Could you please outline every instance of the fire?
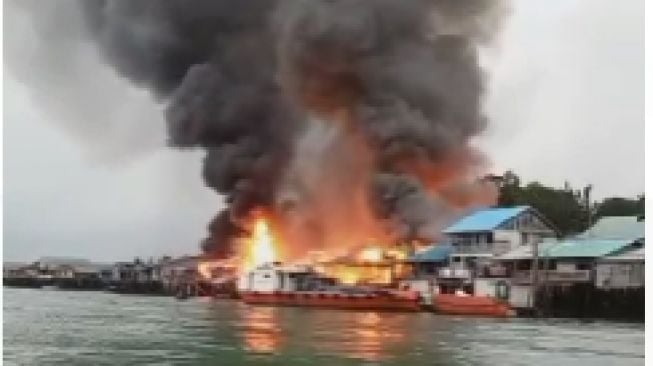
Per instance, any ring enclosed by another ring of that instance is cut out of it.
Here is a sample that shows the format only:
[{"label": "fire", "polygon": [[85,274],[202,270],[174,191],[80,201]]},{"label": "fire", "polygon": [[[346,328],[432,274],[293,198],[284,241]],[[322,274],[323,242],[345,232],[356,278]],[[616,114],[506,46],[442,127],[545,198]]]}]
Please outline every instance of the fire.
[{"label": "fire", "polygon": [[380,262],[383,258],[383,249],[379,247],[369,247],[362,250],[359,255],[359,260],[366,262]]},{"label": "fire", "polygon": [[386,285],[392,283],[394,276],[405,276],[410,272],[411,268],[402,262],[408,257],[405,248],[385,248],[379,244],[374,246],[368,246],[349,257],[342,259],[322,263],[321,270],[329,276],[336,278],[341,282],[345,284],[367,284]]},{"label": "fire", "polygon": [[353,285],[359,282],[361,276],[355,270],[349,269],[344,269],[339,272],[340,273],[335,273],[340,281],[344,284]]},{"label": "fire", "polygon": [[395,260],[406,260],[408,256],[405,250],[397,249],[387,249],[385,253],[386,256]]},{"label": "fire", "polygon": [[202,278],[206,280],[210,280],[212,277],[211,271],[211,267],[210,263],[206,262],[200,262],[197,267],[198,271],[198,272]]},{"label": "fire", "polygon": [[328,275],[338,279],[341,283],[353,285],[356,284],[390,284],[392,281],[392,267],[387,264],[373,264],[341,263],[343,264],[326,265],[324,272]]},{"label": "fire", "polygon": [[268,223],[265,218],[260,218],[255,221],[253,233],[248,245],[248,250],[245,262],[245,269],[250,270],[265,263],[275,262],[276,256],[275,240],[272,234]]}]

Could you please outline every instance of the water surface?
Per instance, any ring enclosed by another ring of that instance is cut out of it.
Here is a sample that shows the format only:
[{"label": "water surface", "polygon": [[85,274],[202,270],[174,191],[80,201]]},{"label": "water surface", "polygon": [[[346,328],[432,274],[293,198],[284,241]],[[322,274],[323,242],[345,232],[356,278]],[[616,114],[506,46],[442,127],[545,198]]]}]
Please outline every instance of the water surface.
[{"label": "water surface", "polygon": [[496,319],[443,316],[426,313],[386,313],[252,306],[231,300],[194,299],[179,301],[169,297],[150,297],[104,293],[4,288],[4,365],[312,365],[517,365],[644,365],[644,324],[602,322],[583,322],[566,320]]}]

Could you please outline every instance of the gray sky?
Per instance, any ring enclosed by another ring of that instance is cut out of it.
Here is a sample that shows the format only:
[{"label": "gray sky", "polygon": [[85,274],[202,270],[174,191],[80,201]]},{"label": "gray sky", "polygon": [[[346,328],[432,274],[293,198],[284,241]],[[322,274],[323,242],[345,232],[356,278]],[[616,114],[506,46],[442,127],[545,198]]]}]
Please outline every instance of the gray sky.
[{"label": "gray sky", "polygon": [[[33,28],[16,6],[5,3],[4,129],[4,260],[32,260],[45,255],[81,256],[97,260],[114,260],[196,252],[208,221],[221,206],[220,198],[204,187],[200,176],[201,152],[167,150],[160,107],[146,93],[129,85],[100,63],[90,48],[79,42],[61,45],[61,55],[44,57]],[[566,179],[577,187],[592,182],[596,198],[614,195],[633,196],[644,191],[644,1],[629,0],[553,1],[514,1],[512,14],[497,45],[483,54],[489,76],[487,111],[491,125],[479,141],[498,174],[510,167],[527,181],[535,179],[560,187]],[[63,24],[43,22],[44,31],[74,32],[78,25],[73,18]],[[38,2],[45,7],[55,2]]]}]

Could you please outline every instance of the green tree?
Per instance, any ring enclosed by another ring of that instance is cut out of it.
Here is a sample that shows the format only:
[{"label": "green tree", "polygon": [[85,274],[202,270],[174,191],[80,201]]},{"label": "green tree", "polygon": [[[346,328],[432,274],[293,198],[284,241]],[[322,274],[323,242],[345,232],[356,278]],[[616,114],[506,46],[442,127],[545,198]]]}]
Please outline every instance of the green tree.
[{"label": "green tree", "polygon": [[619,197],[614,197],[606,198],[595,206],[595,219],[606,216],[643,216],[645,211],[645,198],[643,194],[634,199]]},{"label": "green tree", "polygon": [[519,177],[514,173],[509,170],[504,173],[503,178],[500,189],[499,202],[498,201],[499,206],[513,206],[518,204],[520,198],[520,194],[521,190]]},{"label": "green tree", "polygon": [[521,187],[521,181],[517,175],[511,171],[507,171],[504,175],[504,179],[500,187],[499,206],[529,205],[537,210],[553,223],[563,236],[576,233],[583,231],[587,228],[589,222],[588,217],[588,210],[581,193],[579,190],[573,190],[567,182],[563,188],[554,188],[545,186],[538,182],[530,182],[525,186]]}]

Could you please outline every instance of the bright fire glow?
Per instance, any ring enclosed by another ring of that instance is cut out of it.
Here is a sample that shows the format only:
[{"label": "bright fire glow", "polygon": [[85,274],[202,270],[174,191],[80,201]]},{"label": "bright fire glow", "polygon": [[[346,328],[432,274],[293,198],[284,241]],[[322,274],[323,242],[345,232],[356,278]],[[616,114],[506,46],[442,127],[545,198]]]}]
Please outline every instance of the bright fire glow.
[{"label": "bright fire glow", "polygon": [[202,278],[206,280],[210,280],[212,278],[211,271],[211,267],[210,263],[206,262],[200,262],[197,267],[198,271]]},{"label": "bright fire glow", "polygon": [[248,245],[248,251],[245,263],[245,269],[250,270],[262,264],[274,262],[276,257],[275,248],[275,240],[270,230],[268,222],[264,218],[256,219],[252,236]]},{"label": "bright fire glow", "polygon": [[382,248],[378,247],[368,247],[361,251],[359,255],[359,259],[362,261],[369,262],[379,262],[382,260],[383,256],[383,252]]},{"label": "bright fire glow", "polygon": [[338,279],[342,284],[388,284],[392,282],[392,270],[391,266],[382,264],[370,264],[343,263],[339,264],[328,264],[324,266],[323,272],[330,277]]},{"label": "bright fire glow", "polygon": [[396,260],[404,260],[407,258],[407,254],[405,251],[398,249],[387,249],[385,255]]},{"label": "bright fire glow", "polygon": [[354,270],[350,270],[344,269],[346,270],[342,270],[337,274],[341,283],[345,284],[352,285],[357,283],[359,280],[359,274]]}]

